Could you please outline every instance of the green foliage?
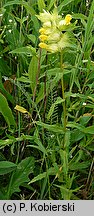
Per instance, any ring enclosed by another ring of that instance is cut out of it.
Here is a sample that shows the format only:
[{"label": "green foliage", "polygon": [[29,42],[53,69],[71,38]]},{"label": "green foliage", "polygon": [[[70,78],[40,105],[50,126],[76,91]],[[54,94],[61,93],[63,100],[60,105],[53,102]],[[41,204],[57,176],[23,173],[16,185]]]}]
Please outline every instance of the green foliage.
[{"label": "green foliage", "polygon": [[36,56],[33,56],[29,66],[29,70],[28,73],[31,87],[32,91],[33,95],[34,94],[34,90],[36,85],[36,81],[38,70],[38,60]]},{"label": "green foliage", "polygon": [[28,175],[33,172],[34,166],[34,158],[32,157],[27,157],[18,164],[16,169],[11,178],[11,182],[10,180],[11,184],[10,182],[6,196],[8,200],[9,199],[13,193],[18,192],[20,191],[19,186],[21,186],[23,182],[24,183],[29,182],[29,178]]},{"label": "green foliage", "polygon": [[0,93],[0,102],[1,100],[0,107],[0,111],[5,119],[9,127],[14,126],[15,126],[15,122],[14,117],[11,110],[8,105],[6,98]]},{"label": "green foliage", "polygon": [[[94,193],[93,191],[94,185],[93,181],[94,177],[93,169],[94,159],[93,155],[94,151],[94,46],[94,18],[94,0],[88,2],[79,0],[63,0],[55,1],[51,0],[27,1],[13,0],[15,1],[5,0],[0,0],[0,139],[0,183],[1,187],[0,192],[0,199],[32,199],[63,199],[67,200],[74,199],[85,199],[87,200],[94,199]],[[36,15],[43,12],[43,9],[52,13],[55,7],[60,15],[64,14],[63,19],[68,14],[72,15],[71,25],[63,27],[70,39],[70,46],[63,49],[61,53],[49,53],[44,49],[39,49],[39,31],[41,24]],[[18,109],[14,109],[17,105],[21,107],[27,112],[22,112]]]},{"label": "green foliage", "polygon": [[8,173],[11,172],[16,169],[17,165],[16,167],[16,164],[13,163],[8,161],[1,161],[0,164],[0,175],[3,175]]}]

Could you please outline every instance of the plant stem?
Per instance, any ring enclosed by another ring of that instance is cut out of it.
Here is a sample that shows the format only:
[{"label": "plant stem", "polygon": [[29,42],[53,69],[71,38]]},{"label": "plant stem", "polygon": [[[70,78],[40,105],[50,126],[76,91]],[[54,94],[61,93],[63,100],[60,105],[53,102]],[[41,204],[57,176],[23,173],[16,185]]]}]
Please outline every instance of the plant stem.
[{"label": "plant stem", "polygon": [[[22,25],[23,11],[23,5],[21,5],[21,17],[20,28],[19,43],[21,46],[22,42]],[[22,69],[21,64],[22,66],[21,62],[21,58],[19,56],[18,60],[19,58],[19,62],[17,66],[17,77],[18,79],[21,75]],[[18,137],[20,137],[21,133],[21,115],[19,111],[18,113]],[[17,164],[19,160],[20,150],[20,141],[18,141],[18,145],[17,156],[16,162]],[[21,105],[21,92],[19,88],[18,89],[18,104]]]},{"label": "plant stem", "polygon": [[[33,116],[33,113],[35,105],[36,91],[37,93],[38,80],[40,72],[41,61],[40,63],[41,59],[41,49],[39,50],[38,63],[38,68],[36,78],[36,83],[33,94],[32,105],[32,111],[31,116]],[[35,116],[35,118],[36,118],[36,117]]]},{"label": "plant stem", "polygon": [[63,120],[64,126],[64,132],[66,129],[66,107],[65,98],[64,85],[64,77],[62,65],[63,60],[62,56],[63,58],[62,54],[62,50],[61,53],[60,65],[62,73],[61,83],[62,89],[62,98],[64,99],[63,106],[63,114],[64,122]]},{"label": "plant stem", "polygon": [[[45,121],[45,115],[46,111],[47,99],[47,91],[46,93],[47,89],[46,89],[47,75],[45,71],[44,82],[44,106],[43,119],[44,123]],[[47,59],[48,61],[47,56],[46,54],[46,56],[46,60],[45,64],[47,65]]]},{"label": "plant stem", "polygon": [[[19,111],[18,113],[18,137],[20,137],[21,133],[21,115]],[[17,163],[18,163],[20,151],[20,141],[18,141],[17,157],[16,162]],[[18,89],[18,104],[21,105],[21,92],[19,88]],[[17,72],[17,77],[19,78],[20,77],[19,72],[19,65],[18,63]]]},{"label": "plant stem", "polygon": [[40,72],[40,68],[41,64],[40,66],[41,54],[41,48],[39,51],[38,64],[38,69],[36,77],[36,84],[33,95],[33,105],[35,100],[37,88],[38,84],[38,80]]}]

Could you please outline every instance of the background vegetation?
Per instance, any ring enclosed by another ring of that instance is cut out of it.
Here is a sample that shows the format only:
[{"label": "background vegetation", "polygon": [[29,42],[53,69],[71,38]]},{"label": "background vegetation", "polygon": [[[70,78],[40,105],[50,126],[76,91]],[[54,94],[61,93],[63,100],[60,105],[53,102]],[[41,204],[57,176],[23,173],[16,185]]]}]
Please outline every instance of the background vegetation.
[{"label": "background vegetation", "polygon": [[[0,186],[0,199],[61,199],[86,199],[90,200],[94,198],[94,170],[93,166],[94,160],[94,71],[94,0],[46,0],[48,1],[40,0],[1,0],[0,3]],[[73,41],[74,45],[71,49],[63,49],[62,70],[60,64],[60,53],[52,54],[40,49],[38,45],[39,41],[39,30],[41,24],[36,15],[44,9],[51,12],[56,5],[60,15],[72,14],[72,22],[77,22],[73,31],[74,37]],[[62,98],[62,77],[63,81],[64,98]],[[64,114],[66,119],[66,127],[64,127]]]}]

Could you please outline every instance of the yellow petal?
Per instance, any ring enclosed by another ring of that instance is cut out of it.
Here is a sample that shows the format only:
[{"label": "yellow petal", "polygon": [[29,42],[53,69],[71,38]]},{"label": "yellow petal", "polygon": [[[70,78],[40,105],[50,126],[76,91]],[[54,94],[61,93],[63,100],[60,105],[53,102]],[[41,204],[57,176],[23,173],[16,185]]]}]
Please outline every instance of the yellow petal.
[{"label": "yellow petal", "polygon": [[40,35],[39,38],[42,42],[43,41],[47,40],[48,36],[46,35]]},{"label": "yellow petal", "polygon": [[45,29],[44,28],[40,28],[39,31],[40,34],[45,34]]},{"label": "yellow petal", "polygon": [[69,25],[72,18],[73,17],[69,14],[67,14],[65,18],[66,25]]},{"label": "yellow petal", "polygon": [[39,47],[45,49],[47,49],[48,45],[45,43],[41,43],[43,42],[39,43]]},{"label": "yellow petal", "polygon": [[44,27],[40,28],[39,33],[43,35],[49,35],[52,31],[52,29],[50,28],[42,28]]}]

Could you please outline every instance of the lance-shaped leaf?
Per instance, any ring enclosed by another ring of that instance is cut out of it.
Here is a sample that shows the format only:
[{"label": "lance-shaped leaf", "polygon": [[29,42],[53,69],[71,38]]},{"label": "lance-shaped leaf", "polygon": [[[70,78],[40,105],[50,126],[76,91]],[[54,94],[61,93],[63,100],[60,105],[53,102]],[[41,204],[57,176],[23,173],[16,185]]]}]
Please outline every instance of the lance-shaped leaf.
[{"label": "lance-shaped leaf", "polygon": [[14,117],[10,108],[8,105],[8,103],[5,97],[0,93],[0,111],[5,119],[5,120],[7,123],[9,127],[14,126],[15,126],[16,123],[15,122]]}]

